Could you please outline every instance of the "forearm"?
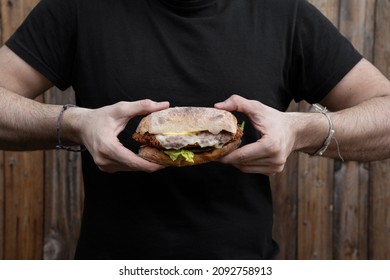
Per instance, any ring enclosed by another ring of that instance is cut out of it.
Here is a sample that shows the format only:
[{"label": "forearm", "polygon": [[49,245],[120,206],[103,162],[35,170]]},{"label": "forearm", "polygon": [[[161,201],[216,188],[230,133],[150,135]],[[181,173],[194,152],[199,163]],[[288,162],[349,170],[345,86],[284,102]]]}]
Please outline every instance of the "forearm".
[{"label": "forearm", "polygon": [[335,131],[334,139],[337,139],[338,144],[333,140],[328,152],[324,155],[333,157],[337,156],[337,149],[339,148],[341,154],[345,160],[357,160],[361,161],[382,160],[390,157],[390,96],[380,97],[371,99],[351,108],[333,113],[330,116],[333,122]]},{"label": "forearm", "polygon": [[[20,96],[3,88],[0,88],[0,148],[2,150],[27,150],[50,149],[54,148],[57,142],[56,128],[58,115],[62,106],[45,104]],[[66,137],[63,141],[69,141]]]},{"label": "forearm", "polygon": [[[341,156],[344,160],[350,160],[365,161],[386,159],[390,157],[390,136],[390,112],[389,108],[390,104],[390,96],[382,97],[373,98],[358,105],[337,112],[333,112],[328,114],[333,124],[334,134],[331,142],[328,148],[324,154],[325,157],[338,158]],[[296,149],[311,154],[318,150],[322,145],[326,137],[329,130],[329,123],[324,115],[316,113],[308,113],[302,120],[298,134],[300,139],[303,139],[301,144],[296,144]],[[318,119],[318,114],[323,119]]]}]

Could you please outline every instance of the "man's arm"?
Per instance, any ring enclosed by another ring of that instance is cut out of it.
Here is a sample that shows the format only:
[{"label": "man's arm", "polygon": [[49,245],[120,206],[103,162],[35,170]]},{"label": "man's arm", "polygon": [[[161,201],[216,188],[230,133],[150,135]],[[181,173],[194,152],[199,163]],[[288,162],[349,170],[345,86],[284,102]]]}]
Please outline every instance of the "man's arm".
[{"label": "man's arm", "polygon": [[[334,88],[320,103],[335,112],[329,113],[335,132],[330,145],[323,156],[337,158],[341,155],[343,159],[364,161],[385,159],[390,157],[390,81],[384,76],[370,63],[363,58]],[[312,154],[321,148],[328,134],[329,128],[329,121],[323,114],[303,112],[281,112],[267,106],[255,100],[248,100],[236,95],[223,102],[215,104],[217,108],[245,113],[251,119],[252,123],[262,136],[259,140],[254,143],[248,144],[240,148],[223,158],[221,162],[234,165],[244,172],[270,174],[282,171],[289,155],[294,151],[300,151]]]},{"label": "man's arm", "polygon": [[17,56],[5,46],[0,48],[0,101],[0,149],[15,150],[30,150],[42,148],[51,148],[55,146],[55,126],[56,120],[60,107],[53,105],[46,105],[36,101],[32,100],[51,87],[52,85],[47,79]]},{"label": "man's arm", "polygon": [[[375,67],[368,60],[363,59],[349,72],[320,103],[335,112],[328,114],[332,121],[335,132],[333,140],[324,155],[332,158],[339,157],[339,152],[345,160],[357,160],[364,161],[385,159],[390,157],[390,81]],[[327,119],[323,118],[326,124]]]},{"label": "man's arm", "polygon": [[[45,77],[31,67],[5,46],[0,49],[0,150],[22,150],[53,149],[57,143],[57,136],[56,132],[58,117],[63,106],[46,104],[32,100],[53,85]],[[169,107],[169,102],[156,102],[146,99],[132,102],[121,102],[108,106],[96,109],[91,109],[75,107],[69,108],[63,115],[61,125],[61,139],[64,144],[72,144],[85,145],[99,168],[103,171],[109,172],[124,171],[138,171],[153,172],[165,167],[147,161],[136,155],[121,144],[117,136],[125,127],[130,119],[138,115],[143,115]]]}]

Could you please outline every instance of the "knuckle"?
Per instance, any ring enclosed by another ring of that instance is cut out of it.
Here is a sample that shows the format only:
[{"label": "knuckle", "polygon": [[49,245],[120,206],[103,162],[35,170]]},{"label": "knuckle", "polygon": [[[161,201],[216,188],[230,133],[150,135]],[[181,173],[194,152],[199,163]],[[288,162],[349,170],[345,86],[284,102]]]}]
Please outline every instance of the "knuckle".
[{"label": "knuckle", "polygon": [[152,104],[152,100],[148,99],[142,99],[144,100],[140,100],[139,103],[142,108],[147,108],[151,106]]},{"label": "knuckle", "polygon": [[283,168],[286,163],[286,158],[281,156],[280,156],[276,158],[275,161],[275,165],[280,168]]},{"label": "knuckle", "polygon": [[98,159],[94,161],[100,171],[111,174],[116,172],[118,170],[115,170],[115,166],[112,165],[109,161],[102,159]]},{"label": "knuckle", "polygon": [[118,109],[122,111],[122,110],[126,110],[128,105],[128,102],[122,101],[120,101],[117,103]]},{"label": "knuckle", "polygon": [[248,161],[248,154],[246,152],[242,152],[238,155],[237,160],[237,165],[241,165]]},{"label": "knuckle", "polygon": [[276,167],[275,172],[277,173],[281,173],[284,169],[284,164],[282,165],[280,165]]},{"label": "knuckle", "polygon": [[99,170],[103,172],[111,174],[115,172],[115,171],[107,167],[99,166],[98,165]]},{"label": "knuckle", "polygon": [[279,173],[281,173],[283,171],[287,160],[283,157],[278,157],[277,159],[276,157],[273,163],[273,168],[274,172]]},{"label": "knuckle", "polygon": [[239,99],[239,95],[237,94],[232,94],[234,95],[230,95],[232,96],[230,97],[232,101],[237,101]]},{"label": "knuckle", "polygon": [[105,171],[109,169],[107,169],[108,165],[107,162],[101,158],[97,158],[96,160],[95,158],[95,163],[98,167],[100,170]]},{"label": "knuckle", "polygon": [[99,153],[101,157],[105,159],[110,157],[112,155],[112,151],[111,150],[108,146],[104,145],[101,145],[99,148]]},{"label": "knuckle", "polygon": [[129,102],[124,101],[120,101],[115,105],[117,106],[116,110],[121,114],[125,114],[129,112]]},{"label": "knuckle", "polygon": [[269,154],[274,156],[280,153],[281,151],[281,146],[278,142],[274,141],[270,141],[267,146],[266,149]]},{"label": "knuckle", "polygon": [[94,156],[94,161],[95,163],[101,171],[107,172],[111,172],[111,170],[110,166],[111,166],[110,162],[111,162],[109,159],[111,155],[111,150],[108,146],[102,145],[101,145],[98,150],[98,152],[96,156]]}]

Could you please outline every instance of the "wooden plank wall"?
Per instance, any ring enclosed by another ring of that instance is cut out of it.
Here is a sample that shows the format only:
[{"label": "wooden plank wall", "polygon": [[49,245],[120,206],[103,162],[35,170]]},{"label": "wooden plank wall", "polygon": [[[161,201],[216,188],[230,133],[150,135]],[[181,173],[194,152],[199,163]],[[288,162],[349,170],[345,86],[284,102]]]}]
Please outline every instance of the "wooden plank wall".
[{"label": "wooden plank wall", "polygon": [[[2,187],[4,200],[3,209],[3,232],[1,232],[3,244],[3,257],[6,259],[37,259],[42,258],[41,250],[36,250],[43,247],[43,204],[44,170],[43,165],[44,153],[40,151],[28,153],[20,152],[4,152],[3,157],[3,183]],[[36,1],[1,1],[2,35],[2,40],[8,37],[20,22],[36,3]]]},{"label": "wooden plank wall", "polygon": [[[61,151],[39,152],[0,152],[0,259],[69,259],[73,257],[80,226],[83,196],[80,155]],[[11,35],[32,8],[37,4],[40,0],[1,0],[1,38],[3,43]],[[45,103],[63,104],[74,103],[74,94],[70,91],[63,93],[55,88],[44,94]]]},{"label": "wooden plank wall", "polygon": [[[71,153],[64,151],[47,151],[45,154],[45,191],[44,234],[44,244],[43,257],[46,259],[69,259],[73,258],[80,227],[83,202],[83,198],[81,168],[81,156],[77,153]],[[59,92],[59,90],[54,88],[45,94],[45,102],[55,104],[66,104],[70,103],[74,104],[74,94],[70,89],[64,93]]]},{"label": "wooden plank wall", "polygon": [[[280,259],[390,259],[390,160],[370,163],[346,162],[321,158],[313,158],[303,154],[294,154],[290,156],[285,172],[271,178],[275,205],[275,220],[274,235],[281,248]],[[72,259],[80,225],[83,198],[80,155],[61,151],[33,152],[0,152],[0,259]],[[356,47],[386,75],[390,78],[390,0],[309,0],[316,6],[351,40]],[[39,0],[0,0],[1,20],[0,24],[1,40],[5,41]],[[44,94],[44,101],[48,103],[64,104],[74,102],[73,92],[60,93],[56,88]],[[292,103],[289,110],[307,111],[309,106],[303,102],[298,104]]]},{"label": "wooden plank wall", "polygon": [[[288,168],[281,174],[273,178],[273,191],[275,199],[275,225],[274,232],[275,238],[281,245],[280,259],[390,259],[390,161],[385,161],[368,163],[346,162],[317,158],[312,158],[303,154],[290,156]],[[386,75],[390,78],[390,0],[309,0],[323,12],[356,47]],[[303,102],[299,104],[291,104],[291,110],[307,111],[309,106]]]}]

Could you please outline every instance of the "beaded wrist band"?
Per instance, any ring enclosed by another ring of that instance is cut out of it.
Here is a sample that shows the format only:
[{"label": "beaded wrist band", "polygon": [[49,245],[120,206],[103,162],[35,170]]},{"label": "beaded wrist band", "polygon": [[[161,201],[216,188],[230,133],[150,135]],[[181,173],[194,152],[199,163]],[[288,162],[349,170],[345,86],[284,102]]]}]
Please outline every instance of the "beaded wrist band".
[{"label": "beaded wrist band", "polygon": [[327,136],[323,144],[316,152],[311,155],[315,156],[322,156],[327,149],[331,142],[333,136],[335,132],[333,128],[333,124],[328,114],[328,110],[324,107],[318,104],[313,104],[313,106],[316,112],[318,112],[324,115],[327,119],[329,123],[329,128]]},{"label": "beaded wrist band", "polygon": [[58,116],[57,123],[56,131],[57,133],[57,142],[56,149],[61,149],[73,152],[82,152],[86,150],[86,148],[85,147],[75,148],[71,146],[67,146],[62,144],[60,134],[60,130],[61,128],[63,115],[66,110],[71,107],[77,107],[76,105],[70,104],[65,104],[67,105],[63,105],[62,109],[59,114]]}]

